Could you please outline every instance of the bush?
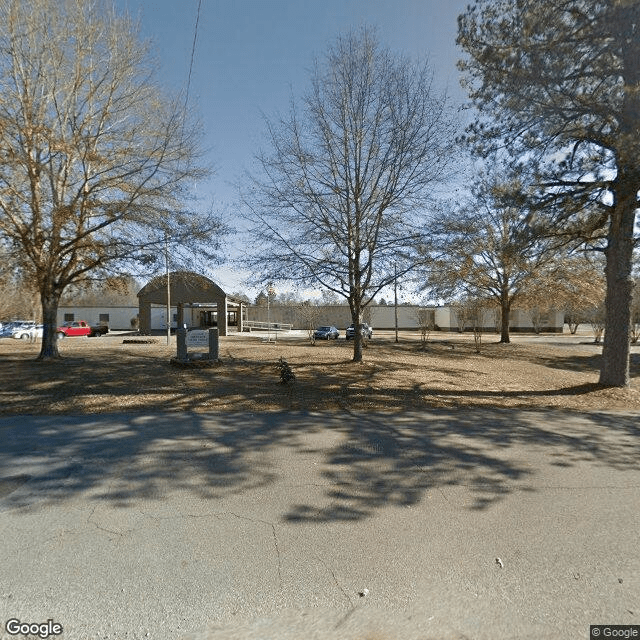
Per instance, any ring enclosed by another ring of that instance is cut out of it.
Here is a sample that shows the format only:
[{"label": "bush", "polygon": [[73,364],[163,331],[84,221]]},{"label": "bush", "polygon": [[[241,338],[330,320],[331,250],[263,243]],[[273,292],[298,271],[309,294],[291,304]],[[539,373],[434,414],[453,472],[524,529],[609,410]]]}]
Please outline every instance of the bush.
[{"label": "bush", "polygon": [[281,384],[287,384],[295,382],[295,375],[293,371],[287,361],[281,356],[279,360],[276,364],[276,366],[279,370],[280,374],[280,380]]}]

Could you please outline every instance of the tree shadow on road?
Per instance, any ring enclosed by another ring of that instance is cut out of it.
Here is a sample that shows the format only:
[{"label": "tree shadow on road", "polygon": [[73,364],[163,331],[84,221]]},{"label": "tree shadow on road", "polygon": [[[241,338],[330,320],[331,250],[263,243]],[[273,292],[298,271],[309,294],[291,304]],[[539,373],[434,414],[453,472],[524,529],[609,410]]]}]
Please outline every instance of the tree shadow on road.
[{"label": "tree shadow on road", "polygon": [[419,502],[426,492],[452,486],[465,486],[474,498],[468,507],[475,510],[486,509],[512,492],[531,490],[531,483],[538,470],[528,464],[526,452],[535,448],[544,455],[549,465],[569,467],[582,463],[606,466],[621,470],[640,470],[640,427],[635,416],[591,414],[581,416],[559,412],[492,410],[424,412],[398,417],[358,414],[357,425],[346,445],[329,455],[323,474],[333,487],[326,493],[330,503],[324,506],[298,505],[286,516],[289,522],[351,520],[363,518],[388,505],[409,506]]},{"label": "tree shadow on road", "polygon": [[530,490],[540,469],[528,459],[531,451],[553,466],[591,465],[640,471],[640,429],[636,415],[488,409],[420,411],[399,413],[287,412],[220,414],[171,413],[69,417],[3,418],[0,422],[0,437],[4,443],[0,459],[0,509],[35,508],[81,498],[122,508],[179,497],[183,505],[196,498],[210,501],[213,507],[225,498],[254,493],[266,496],[293,467],[301,469],[300,478],[286,478],[293,487],[313,486],[315,494],[282,507],[281,519],[288,522],[340,522],[364,519],[389,506],[410,506],[420,502],[428,491],[464,486],[472,498],[467,507],[484,511],[514,492]]}]

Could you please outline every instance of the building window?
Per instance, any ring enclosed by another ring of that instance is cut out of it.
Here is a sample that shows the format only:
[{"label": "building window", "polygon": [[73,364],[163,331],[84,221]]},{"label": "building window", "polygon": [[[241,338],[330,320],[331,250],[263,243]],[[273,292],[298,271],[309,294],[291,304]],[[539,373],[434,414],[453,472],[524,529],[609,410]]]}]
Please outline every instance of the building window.
[{"label": "building window", "polygon": [[74,321],[74,314],[72,313],[65,313],[64,316],[64,322],[70,322]]},{"label": "building window", "polygon": [[109,323],[109,314],[107,313],[105,314],[99,314],[99,322],[102,323]]}]

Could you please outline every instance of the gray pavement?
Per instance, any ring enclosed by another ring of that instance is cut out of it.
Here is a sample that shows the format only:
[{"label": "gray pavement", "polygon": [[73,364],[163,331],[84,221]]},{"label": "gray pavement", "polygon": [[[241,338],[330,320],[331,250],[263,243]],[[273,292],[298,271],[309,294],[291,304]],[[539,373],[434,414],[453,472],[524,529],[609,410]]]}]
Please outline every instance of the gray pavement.
[{"label": "gray pavement", "polygon": [[0,418],[0,639],[25,638],[7,633],[5,621],[62,624],[64,639],[174,639],[193,640],[338,638],[368,640],[588,638],[590,623],[640,624],[640,416],[637,412],[576,414],[552,411],[490,410],[438,410],[399,414],[306,413],[125,415]]}]

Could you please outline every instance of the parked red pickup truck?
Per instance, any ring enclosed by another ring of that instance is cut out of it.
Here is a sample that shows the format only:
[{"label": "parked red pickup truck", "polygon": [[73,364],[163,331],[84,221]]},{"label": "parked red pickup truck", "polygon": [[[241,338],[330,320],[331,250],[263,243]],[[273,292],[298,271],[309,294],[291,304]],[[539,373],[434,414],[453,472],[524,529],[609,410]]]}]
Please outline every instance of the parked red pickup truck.
[{"label": "parked red pickup truck", "polygon": [[58,339],[62,339],[66,337],[79,336],[87,336],[91,337],[105,335],[108,331],[107,325],[91,326],[83,320],[79,321],[67,322],[57,328],[57,335]]}]

